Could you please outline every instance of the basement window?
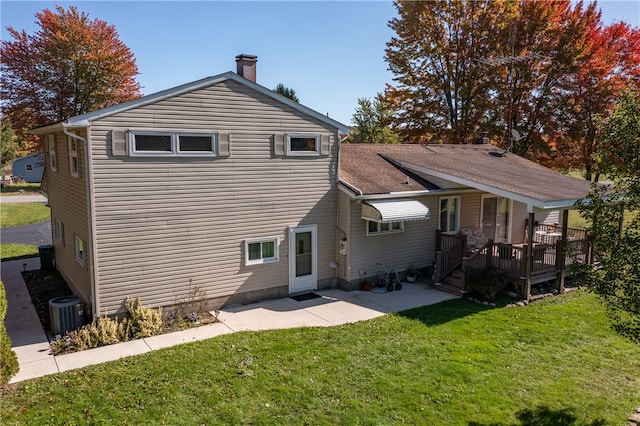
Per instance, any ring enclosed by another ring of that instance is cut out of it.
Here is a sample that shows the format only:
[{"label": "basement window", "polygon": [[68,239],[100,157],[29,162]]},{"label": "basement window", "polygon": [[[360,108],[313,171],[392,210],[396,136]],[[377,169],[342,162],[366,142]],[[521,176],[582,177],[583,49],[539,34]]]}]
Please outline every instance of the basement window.
[{"label": "basement window", "polygon": [[215,149],[217,134],[213,133],[185,132],[167,132],[145,131],[129,131],[129,151],[132,156],[215,156]]}]

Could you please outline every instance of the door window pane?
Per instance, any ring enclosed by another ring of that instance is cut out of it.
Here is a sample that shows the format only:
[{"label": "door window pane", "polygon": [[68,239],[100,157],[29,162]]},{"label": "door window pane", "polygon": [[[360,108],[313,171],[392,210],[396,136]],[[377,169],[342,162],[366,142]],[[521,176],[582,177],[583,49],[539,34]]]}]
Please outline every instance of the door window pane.
[{"label": "door window pane", "polygon": [[311,232],[296,233],[296,277],[298,277],[312,274],[312,237]]}]

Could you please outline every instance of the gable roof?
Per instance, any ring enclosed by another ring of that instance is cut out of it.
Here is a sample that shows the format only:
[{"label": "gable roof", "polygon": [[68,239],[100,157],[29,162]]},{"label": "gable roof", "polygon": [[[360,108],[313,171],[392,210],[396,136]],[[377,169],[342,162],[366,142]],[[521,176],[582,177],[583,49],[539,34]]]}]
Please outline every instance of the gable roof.
[{"label": "gable roof", "polygon": [[[564,175],[511,153],[503,153],[503,150],[491,145],[373,145],[343,144],[341,148],[341,178],[349,185],[360,189],[363,194],[393,193],[397,185],[385,183],[398,172],[390,167],[393,166],[422,175],[425,179],[429,176],[513,199],[539,209],[558,209],[572,207],[575,201],[586,196],[590,189],[590,182]],[[389,167],[382,162],[376,162],[373,169],[367,160],[373,153],[388,161]],[[377,186],[367,180],[377,180]],[[357,169],[368,169],[368,173]]]},{"label": "gable roof", "polygon": [[61,122],[48,125],[32,130],[35,134],[43,133],[53,127],[58,127],[65,123],[69,127],[86,127],[93,121],[118,113],[197,90],[229,80],[237,82],[290,107],[304,114],[312,117],[337,129],[344,134],[350,131],[349,127],[325,115],[276,93],[265,87],[244,78],[233,72],[229,72],[205,78],[151,94],[129,101],[98,110],[73,117]]}]

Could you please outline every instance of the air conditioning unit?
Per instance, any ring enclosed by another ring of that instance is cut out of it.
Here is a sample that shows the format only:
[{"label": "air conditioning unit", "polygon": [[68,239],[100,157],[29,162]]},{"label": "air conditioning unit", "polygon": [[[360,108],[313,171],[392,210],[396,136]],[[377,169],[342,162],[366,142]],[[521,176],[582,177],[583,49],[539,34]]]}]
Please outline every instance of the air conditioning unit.
[{"label": "air conditioning unit", "polygon": [[51,331],[53,335],[59,334],[61,335],[69,331],[72,331],[80,327],[84,324],[84,310],[82,300],[76,296],[65,296],[49,300],[49,304]]}]

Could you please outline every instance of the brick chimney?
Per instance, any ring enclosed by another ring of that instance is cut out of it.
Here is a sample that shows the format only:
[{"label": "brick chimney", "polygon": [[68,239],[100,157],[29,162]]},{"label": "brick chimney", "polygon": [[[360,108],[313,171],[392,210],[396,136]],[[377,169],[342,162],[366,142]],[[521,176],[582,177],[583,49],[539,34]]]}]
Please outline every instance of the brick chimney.
[{"label": "brick chimney", "polygon": [[257,56],[244,54],[236,56],[237,74],[255,83],[256,81],[256,70]]}]

